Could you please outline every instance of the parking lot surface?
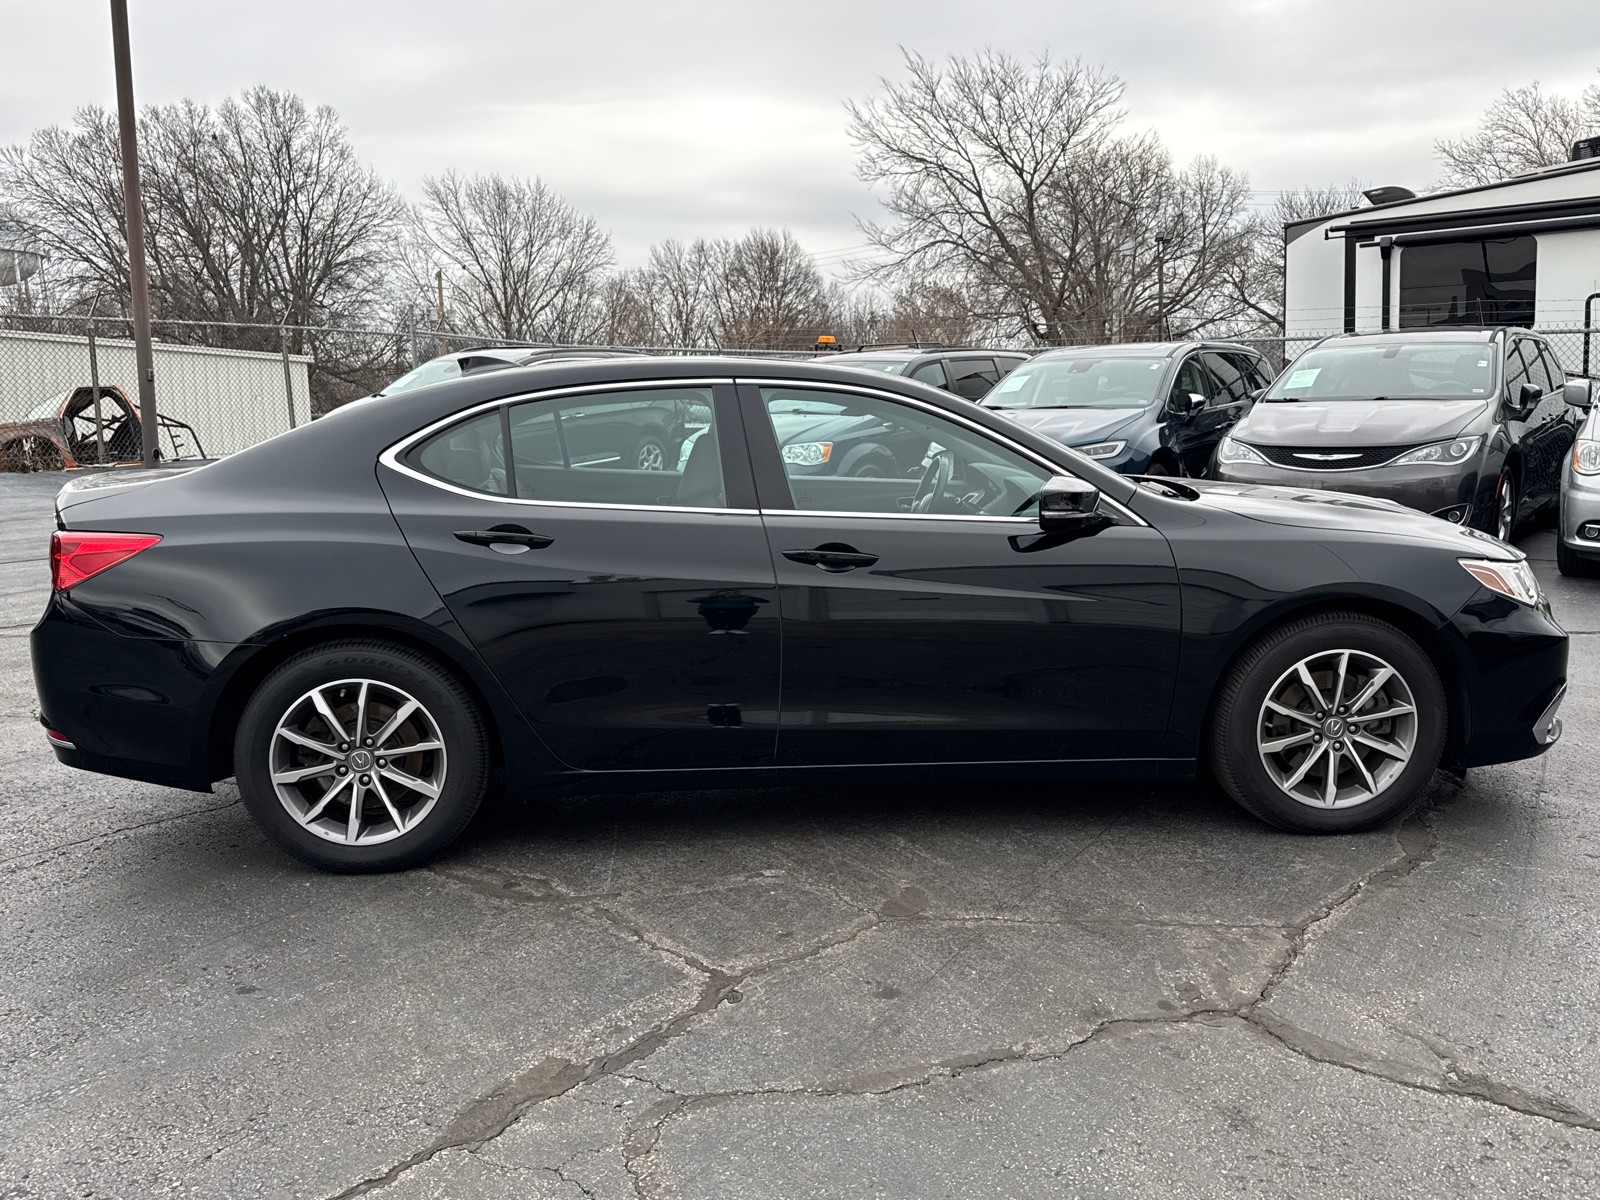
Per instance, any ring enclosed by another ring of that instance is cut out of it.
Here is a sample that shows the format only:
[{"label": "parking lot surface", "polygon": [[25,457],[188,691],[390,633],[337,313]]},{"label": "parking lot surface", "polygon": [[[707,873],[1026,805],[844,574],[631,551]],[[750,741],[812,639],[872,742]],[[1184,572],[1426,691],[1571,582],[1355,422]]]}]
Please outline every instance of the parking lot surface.
[{"label": "parking lot surface", "polygon": [[1403,823],[1361,836],[1303,837],[1264,828],[1207,784],[1014,784],[705,792],[489,804],[448,855],[426,868],[374,878],[325,875],[284,858],[249,821],[230,782],[206,796],[72,771],[55,763],[38,726],[26,638],[48,595],[47,537],[58,476],[0,476],[0,887],[5,1019],[0,1024],[0,1197],[270,1196],[681,1198],[1191,1196],[1590,1196],[1600,1193],[1600,792],[1593,775],[1600,726],[1600,582],[1561,579],[1548,531],[1522,539],[1573,642],[1565,739],[1543,758],[1436,780],[1424,809]]}]

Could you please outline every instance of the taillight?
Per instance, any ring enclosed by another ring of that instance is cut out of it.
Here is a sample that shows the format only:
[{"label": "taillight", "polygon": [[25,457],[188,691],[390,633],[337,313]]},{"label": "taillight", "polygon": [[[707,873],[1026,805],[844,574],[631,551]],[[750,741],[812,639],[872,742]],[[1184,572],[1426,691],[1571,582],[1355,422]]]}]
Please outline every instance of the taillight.
[{"label": "taillight", "polygon": [[58,531],[51,534],[51,566],[53,591],[64,591],[146,549],[160,541],[160,535],[107,532]]}]

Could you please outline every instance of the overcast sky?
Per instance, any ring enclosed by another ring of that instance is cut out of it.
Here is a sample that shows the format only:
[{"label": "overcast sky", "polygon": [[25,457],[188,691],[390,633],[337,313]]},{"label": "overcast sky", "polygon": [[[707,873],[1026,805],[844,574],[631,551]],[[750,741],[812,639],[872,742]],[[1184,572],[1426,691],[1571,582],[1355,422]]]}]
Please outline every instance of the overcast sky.
[{"label": "overcast sky", "polygon": [[[1600,2],[1547,0],[1533,6],[1463,0],[1174,0],[861,3],[774,4],[614,0],[610,3],[516,3],[509,0],[287,0],[245,4],[212,0],[130,0],[135,86],[140,104],[189,98],[210,103],[257,83],[294,91],[341,113],[361,154],[412,196],[422,176],[447,169],[538,175],[612,231],[622,263],[639,262],[652,240],[736,234],[754,224],[787,226],[828,265],[862,241],[853,221],[876,211],[871,193],[857,181],[840,100],[872,96],[880,78],[901,76],[901,45],[935,58],[990,47],[1028,56],[1044,51],[1103,64],[1126,80],[1127,131],[1155,129],[1181,161],[1205,153],[1249,175],[1262,200],[1275,189],[1359,179],[1420,189],[1435,178],[1434,140],[1465,134],[1501,89],[1537,81],[1573,95],[1600,78]],[[69,122],[76,106],[115,103],[106,0],[0,0],[0,142],[20,142],[37,126]]]}]

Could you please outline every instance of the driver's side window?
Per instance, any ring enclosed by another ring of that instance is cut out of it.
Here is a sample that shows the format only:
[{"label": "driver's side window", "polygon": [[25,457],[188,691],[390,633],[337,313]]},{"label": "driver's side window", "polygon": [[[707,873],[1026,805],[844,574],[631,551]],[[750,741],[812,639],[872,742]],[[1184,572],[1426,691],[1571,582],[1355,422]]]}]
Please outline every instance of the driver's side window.
[{"label": "driver's side window", "polygon": [[796,510],[872,514],[1036,516],[1039,488],[1053,473],[964,425],[913,406],[873,396],[798,388],[761,388],[761,396],[772,425]]}]

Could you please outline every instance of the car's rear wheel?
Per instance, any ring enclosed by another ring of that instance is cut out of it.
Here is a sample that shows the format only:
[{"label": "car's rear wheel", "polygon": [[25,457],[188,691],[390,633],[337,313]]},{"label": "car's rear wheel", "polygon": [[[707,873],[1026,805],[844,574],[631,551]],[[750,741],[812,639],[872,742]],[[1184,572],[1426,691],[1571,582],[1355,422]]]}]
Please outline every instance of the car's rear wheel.
[{"label": "car's rear wheel", "polygon": [[1210,719],[1211,765],[1220,785],[1243,807],[1271,825],[1303,832],[1349,832],[1370,828],[1408,812],[1421,797],[1443,753],[1448,704],[1436,669],[1416,643],[1391,625],[1362,613],[1336,612],[1298,619],[1265,634],[1243,654],[1223,683]]},{"label": "car's rear wheel", "polygon": [[668,454],[665,442],[657,435],[647,434],[639,441],[633,452],[631,466],[634,470],[647,471],[662,471],[667,469]]},{"label": "car's rear wheel", "polygon": [[244,710],[235,741],[235,772],[245,804],[272,839],[296,857],[325,869],[343,872],[387,871],[413,865],[439,852],[459,835],[480,805],[489,771],[488,735],[478,707],[463,684],[422,653],[381,640],[332,642],[303,652],[277,668],[260,684]]}]

